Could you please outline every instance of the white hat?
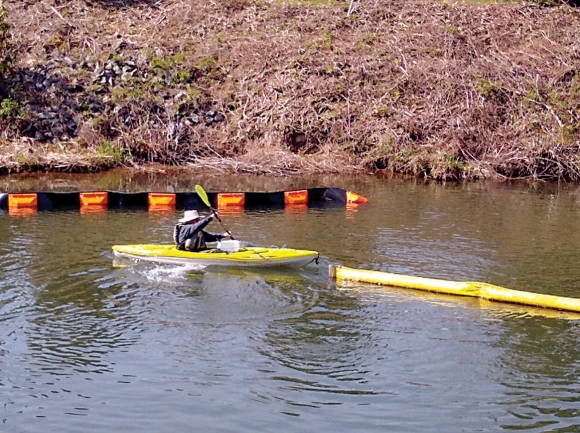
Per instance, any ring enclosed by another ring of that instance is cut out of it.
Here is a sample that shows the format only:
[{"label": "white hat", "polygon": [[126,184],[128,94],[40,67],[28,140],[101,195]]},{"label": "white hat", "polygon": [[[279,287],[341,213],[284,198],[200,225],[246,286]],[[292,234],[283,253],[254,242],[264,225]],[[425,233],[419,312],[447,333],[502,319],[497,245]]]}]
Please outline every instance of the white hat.
[{"label": "white hat", "polygon": [[183,218],[179,219],[179,223],[184,223],[193,220],[200,218],[201,218],[197,210],[185,210]]}]

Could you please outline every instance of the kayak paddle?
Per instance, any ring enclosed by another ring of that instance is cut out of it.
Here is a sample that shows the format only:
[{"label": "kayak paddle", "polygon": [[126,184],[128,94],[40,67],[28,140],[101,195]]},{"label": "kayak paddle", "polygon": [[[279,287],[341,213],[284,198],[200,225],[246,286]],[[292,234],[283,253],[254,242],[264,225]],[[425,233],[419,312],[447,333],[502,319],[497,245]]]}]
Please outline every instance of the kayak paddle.
[{"label": "kayak paddle", "polygon": [[212,207],[210,203],[207,195],[205,191],[201,185],[195,185],[195,190],[198,195],[200,198],[204,203],[216,216],[222,227],[226,232],[230,234],[230,238],[234,240],[236,239],[232,236],[230,231],[226,229],[221,220],[221,219],[217,213],[217,211]]}]

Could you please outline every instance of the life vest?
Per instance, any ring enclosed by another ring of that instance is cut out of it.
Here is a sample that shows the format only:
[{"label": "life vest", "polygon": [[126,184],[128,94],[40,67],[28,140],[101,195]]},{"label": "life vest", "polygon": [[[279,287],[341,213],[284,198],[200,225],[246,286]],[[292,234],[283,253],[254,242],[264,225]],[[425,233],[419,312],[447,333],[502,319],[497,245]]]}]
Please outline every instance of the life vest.
[{"label": "life vest", "polygon": [[199,251],[205,249],[206,245],[202,230],[197,231],[192,237],[184,239],[182,242],[179,242],[181,230],[183,229],[184,225],[183,223],[179,223],[175,225],[173,233],[173,239],[176,246],[178,250]]}]

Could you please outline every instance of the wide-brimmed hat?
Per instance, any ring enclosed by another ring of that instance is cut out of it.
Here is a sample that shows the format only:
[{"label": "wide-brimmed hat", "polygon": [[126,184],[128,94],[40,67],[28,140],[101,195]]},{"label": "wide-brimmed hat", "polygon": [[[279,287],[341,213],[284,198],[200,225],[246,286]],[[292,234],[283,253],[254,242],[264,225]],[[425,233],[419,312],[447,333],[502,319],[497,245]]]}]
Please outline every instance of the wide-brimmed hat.
[{"label": "wide-brimmed hat", "polygon": [[193,220],[201,218],[197,210],[187,210],[184,212],[184,216],[180,219],[179,220],[180,223],[184,223]]}]

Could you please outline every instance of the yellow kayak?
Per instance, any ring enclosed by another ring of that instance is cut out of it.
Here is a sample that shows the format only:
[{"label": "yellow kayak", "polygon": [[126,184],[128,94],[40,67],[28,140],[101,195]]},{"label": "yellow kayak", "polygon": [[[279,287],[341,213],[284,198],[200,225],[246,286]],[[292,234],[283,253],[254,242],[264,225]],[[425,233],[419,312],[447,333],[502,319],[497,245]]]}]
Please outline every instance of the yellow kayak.
[{"label": "yellow kayak", "polygon": [[285,248],[248,246],[240,248],[236,251],[224,251],[217,249],[212,249],[196,252],[178,250],[173,244],[136,244],[134,245],[116,245],[112,247],[115,256],[171,264],[187,264],[211,266],[246,267],[305,266],[313,262],[318,263],[319,253],[315,251]]}]

